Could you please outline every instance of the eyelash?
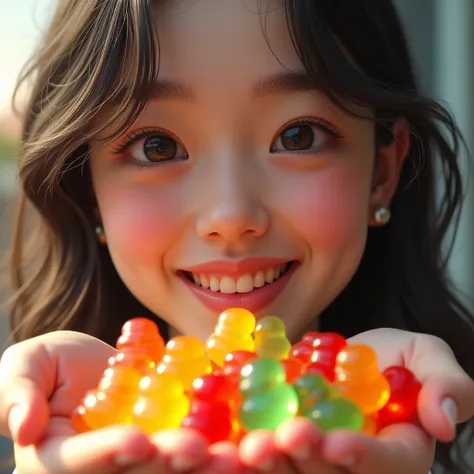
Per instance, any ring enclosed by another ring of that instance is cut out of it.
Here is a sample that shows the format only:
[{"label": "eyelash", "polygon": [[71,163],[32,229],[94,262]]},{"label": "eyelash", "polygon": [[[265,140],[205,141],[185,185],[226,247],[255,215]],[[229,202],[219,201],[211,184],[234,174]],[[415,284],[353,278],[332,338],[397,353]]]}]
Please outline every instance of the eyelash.
[{"label": "eyelash", "polygon": [[179,142],[178,138],[170,132],[159,128],[144,128],[139,130],[127,133],[113,149],[111,150],[112,154],[117,155],[123,154],[126,150],[128,148],[139,140],[157,133],[169,135],[170,137]]},{"label": "eyelash", "polygon": [[[275,135],[272,141],[272,143],[286,130],[296,125],[310,124],[318,127],[322,130],[330,135],[335,140],[344,138],[343,136],[337,128],[329,122],[324,119],[306,116],[302,116],[294,119],[282,126]],[[127,133],[111,151],[115,155],[121,155],[132,145],[142,139],[153,134],[160,133],[168,135],[179,143],[178,138],[171,132],[158,128],[149,127]],[[141,168],[151,166],[157,163],[152,163],[148,164],[144,163],[137,163],[134,165]],[[304,154],[309,152],[307,151],[293,152],[294,153]],[[314,149],[310,152],[314,154]]]},{"label": "eyelash", "polygon": [[[334,125],[327,121],[323,119],[309,116],[302,116],[294,119],[282,126],[275,135],[273,139],[272,143],[286,130],[294,126],[299,125],[303,125],[310,124],[319,128],[323,131],[329,134],[334,139],[343,139],[344,137],[338,129]],[[298,153],[305,153],[303,151]]]}]

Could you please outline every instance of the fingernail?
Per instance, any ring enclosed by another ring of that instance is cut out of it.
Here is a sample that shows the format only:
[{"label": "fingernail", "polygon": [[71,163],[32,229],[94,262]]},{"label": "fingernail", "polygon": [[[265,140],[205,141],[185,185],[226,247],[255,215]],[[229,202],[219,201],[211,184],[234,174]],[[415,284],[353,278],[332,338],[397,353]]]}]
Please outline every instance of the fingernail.
[{"label": "fingernail", "polygon": [[448,397],[443,400],[442,404],[442,408],[444,412],[448,418],[451,425],[453,429],[455,429],[457,422],[457,407],[455,401],[451,398]]},{"label": "fingernail", "polygon": [[21,405],[14,405],[10,410],[8,419],[8,423],[10,434],[14,441],[18,437],[18,433],[24,421],[26,413],[24,407]]},{"label": "fingernail", "polygon": [[290,453],[292,457],[300,461],[305,461],[311,458],[311,449],[310,445],[304,443],[300,445],[294,448]]},{"label": "fingernail", "polygon": [[196,458],[184,456],[180,455],[181,456],[173,456],[170,461],[170,465],[173,470],[180,472],[185,472],[197,467],[197,460]]}]

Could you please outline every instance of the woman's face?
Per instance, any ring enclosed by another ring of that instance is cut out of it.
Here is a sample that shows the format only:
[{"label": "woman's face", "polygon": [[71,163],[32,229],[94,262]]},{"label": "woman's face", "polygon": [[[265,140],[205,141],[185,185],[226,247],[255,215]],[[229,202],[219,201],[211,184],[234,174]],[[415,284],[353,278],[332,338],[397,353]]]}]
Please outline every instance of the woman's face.
[{"label": "woman's face", "polygon": [[400,148],[395,145],[380,158],[383,173],[374,170],[374,127],[370,121],[350,117],[331,105],[324,96],[311,88],[289,37],[283,8],[274,9],[266,15],[267,40],[262,33],[260,16],[245,2],[214,0],[186,5],[182,2],[167,2],[156,13],[160,42],[160,70],[155,94],[146,109],[125,135],[112,142],[92,143],[91,168],[98,205],[112,259],[124,283],[139,300],[178,331],[205,339],[213,330],[218,313],[229,307],[246,307],[260,316],[274,313],[284,320],[291,337],[300,332],[337,296],[355,273],[364,249],[368,225],[377,206],[387,204],[395,187]]}]

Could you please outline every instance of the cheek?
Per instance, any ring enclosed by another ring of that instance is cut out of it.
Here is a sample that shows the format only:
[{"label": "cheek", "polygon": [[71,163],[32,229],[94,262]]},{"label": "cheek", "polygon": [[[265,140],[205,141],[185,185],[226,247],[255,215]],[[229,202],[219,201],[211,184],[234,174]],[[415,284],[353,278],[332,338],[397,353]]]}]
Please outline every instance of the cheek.
[{"label": "cheek", "polygon": [[101,212],[109,246],[112,252],[122,259],[132,258],[136,261],[146,262],[159,259],[176,241],[182,219],[181,205],[178,199],[174,199],[169,194],[157,192],[156,190],[128,190],[124,189],[118,193],[111,189],[103,195],[107,197],[100,201]]},{"label": "cheek", "polygon": [[316,174],[298,183],[291,192],[285,193],[285,208],[288,219],[295,231],[312,246],[323,248],[339,248],[351,240],[358,241],[365,238],[368,222],[368,215],[370,188],[370,179],[361,172],[346,168],[327,171],[323,174]]}]

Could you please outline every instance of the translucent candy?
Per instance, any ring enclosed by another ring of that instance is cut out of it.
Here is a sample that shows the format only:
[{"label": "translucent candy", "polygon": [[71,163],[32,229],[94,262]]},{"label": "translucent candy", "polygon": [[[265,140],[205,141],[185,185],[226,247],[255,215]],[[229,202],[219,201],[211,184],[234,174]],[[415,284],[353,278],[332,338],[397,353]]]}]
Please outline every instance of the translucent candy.
[{"label": "translucent candy", "polygon": [[220,314],[215,332],[209,338],[206,344],[208,357],[221,368],[224,364],[225,356],[231,352],[241,350],[253,352],[254,348],[253,332],[255,327],[255,316],[250,312],[241,308],[232,308]]}]

